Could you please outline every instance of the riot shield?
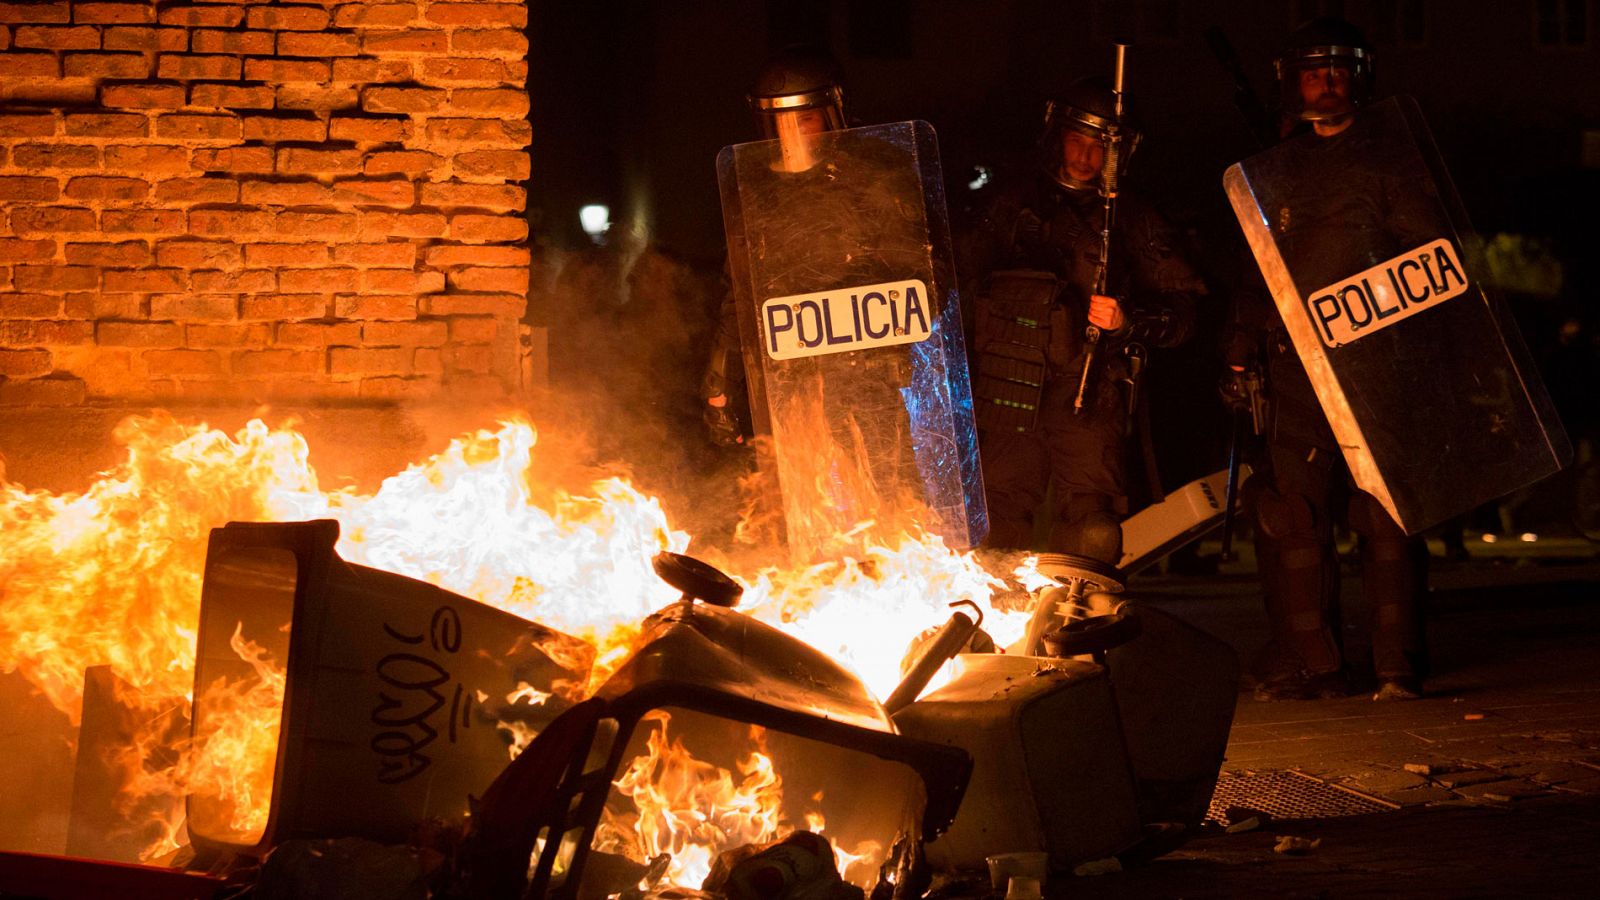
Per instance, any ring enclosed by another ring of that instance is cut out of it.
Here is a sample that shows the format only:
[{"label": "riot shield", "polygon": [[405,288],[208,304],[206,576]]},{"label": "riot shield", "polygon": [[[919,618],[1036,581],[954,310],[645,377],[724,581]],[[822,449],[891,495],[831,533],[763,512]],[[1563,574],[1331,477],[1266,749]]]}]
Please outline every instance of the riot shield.
[{"label": "riot shield", "polygon": [[1571,447],[1507,308],[1488,285],[1480,249],[1418,108],[1409,98],[1397,97],[1363,108],[1345,131],[1332,137],[1304,134],[1228,168],[1224,185],[1323,414],[1359,488],[1374,495],[1408,533],[1414,533],[1557,472],[1570,459]]},{"label": "riot shield", "polygon": [[732,280],[754,423],[772,442],[762,461],[776,469],[791,557],[801,560],[826,558],[866,535],[882,535],[918,528],[941,536],[954,548],[974,547],[988,531],[947,216],[935,134],[925,122],[907,122],[809,135],[804,154],[785,154],[778,140],[724,147],[717,160]]}]

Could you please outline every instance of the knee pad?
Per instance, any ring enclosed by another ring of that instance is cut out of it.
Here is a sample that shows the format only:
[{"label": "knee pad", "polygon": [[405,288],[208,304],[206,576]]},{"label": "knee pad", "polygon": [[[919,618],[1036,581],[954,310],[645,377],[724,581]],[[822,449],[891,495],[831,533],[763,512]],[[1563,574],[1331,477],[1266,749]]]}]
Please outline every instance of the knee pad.
[{"label": "knee pad", "polygon": [[1264,486],[1256,493],[1254,506],[1256,523],[1261,532],[1269,538],[1278,539],[1297,537],[1315,538],[1316,512],[1309,498],[1299,494],[1285,494],[1270,486]]}]

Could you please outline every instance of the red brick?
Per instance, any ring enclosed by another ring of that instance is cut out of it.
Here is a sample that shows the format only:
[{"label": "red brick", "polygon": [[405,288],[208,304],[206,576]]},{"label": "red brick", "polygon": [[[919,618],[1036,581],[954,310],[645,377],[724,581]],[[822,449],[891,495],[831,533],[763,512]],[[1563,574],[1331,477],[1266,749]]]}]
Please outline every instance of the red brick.
[{"label": "red brick", "polygon": [[367,143],[398,143],[409,138],[412,133],[412,122],[408,119],[397,118],[353,117],[342,117],[329,120],[329,136],[334,140],[338,140]]},{"label": "red brick", "polygon": [[132,79],[148,78],[151,74],[148,59],[144,54],[134,53],[67,53],[64,57],[64,73],[66,77],[105,79],[115,78]]},{"label": "red brick", "polygon": [[141,241],[129,241],[116,243],[68,243],[65,247],[65,257],[68,264],[108,267],[133,268],[151,265],[153,255],[147,244]]},{"label": "red brick", "polygon": [[156,121],[158,137],[194,141],[239,141],[242,134],[241,121],[237,116],[193,114],[170,114],[159,116]]},{"label": "red brick", "polygon": [[424,294],[442,291],[445,285],[444,274],[437,272],[416,272],[404,269],[380,269],[367,269],[362,280],[364,293],[401,293]]},{"label": "red brick", "polygon": [[13,78],[38,77],[59,77],[60,71],[57,56],[53,53],[24,53],[8,51],[0,57],[0,77]]},{"label": "red brick", "polygon": [[190,90],[190,102],[193,106],[226,109],[272,109],[275,103],[275,94],[272,88],[265,86],[252,86],[221,84],[194,84]]},{"label": "red brick", "polygon": [[105,137],[146,136],[149,132],[149,118],[143,115],[127,113],[69,113],[65,116],[65,133],[70,136]]},{"label": "red brick", "polygon": [[357,56],[360,52],[359,37],[354,33],[320,32],[280,32],[277,37],[277,47],[276,52],[278,56],[327,58]]},{"label": "red brick", "polygon": [[189,232],[196,235],[228,236],[267,233],[274,222],[271,212],[259,211],[215,209],[194,209],[188,213]]},{"label": "red brick", "polygon": [[239,174],[262,174],[272,172],[274,167],[274,152],[272,148],[264,147],[235,147],[219,149],[196,149],[193,153],[192,161],[195,168],[205,171],[218,171]]},{"label": "red brick", "polygon": [[[243,139],[249,141],[265,141],[269,142],[286,141],[321,142],[327,139],[327,123],[323,119],[304,117],[246,116],[243,120]],[[269,166],[265,171],[272,170]]]},{"label": "red brick", "polygon": [[33,349],[17,350],[0,350],[0,375],[9,378],[29,378],[45,374],[52,369],[52,356],[49,351],[41,349]]},{"label": "red brick", "polygon": [[411,268],[415,265],[417,245],[407,242],[392,241],[379,243],[341,244],[333,247],[333,258],[335,262],[355,265]]},{"label": "red brick", "polygon": [[184,240],[158,242],[155,249],[158,265],[191,269],[230,268],[238,265],[241,258],[241,249],[239,245],[228,242]]},{"label": "red brick", "polygon": [[378,56],[386,56],[392,54],[422,54],[443,55],[448,52],[448,44],[446,34],[441,31],[426,31],[406,30],[387,32],[368,32],[363,37],[363,49],[366,53]]},{"label": "red brick", "polygon": [[458,154],[453,159],[453,171],[458,178],[475,177],[498,178],[522,181],[528,179],[531,172],[530,157],[526,152],[509,150],[477,150]]},{"label": "red brick", "polygon": [[185,80],[238,80],[241,72],[241,63],[237,57],[221,55],[193,55],[173,53],[161,53],[158,59],[157,76],[164,79]]},{"label": "red brick", "polygon": [[465,214],[453,215],[450,220],[450,238],[466,243],[481,242],[521,241],[527,238],[528,224],[525,218],[519,217]]},{"label": "red brick", "polygon": [[187,346],[197,348],[236,348],[240,347],[265,348],[270,337],[271,327],[268,323],[251,323],[247,324],[188,324],[185,328],[185,342]]},{"label": "red brick", "polygon": [[108,170],[124,170],[147,174],[172,174],[190,171],[189,150],[185,147],[153,145],[111,145],[104,149],[104,167]]},{"label": "red brick", "polygon": [[175,234],[184,231],[185,215],[181,210],[106,210],[101,216],[101,230],[107,233],[122,233]]},{"label": "red brick", "polygon": [[284,323],[277,326],[274,343],[279,346],[323,348],[334,345],[349,345],[359,343],[361,332],[361,324],[353,322],[340,323]]},{"label": "red brick", "polygon": [[78,2],[74,4],[73,19],[76,24],[153,24],[156,20],[155,5],[147,2],[129,3],[95,2]]},{"label": "red brick", "polygon": [[328,351],[329,371],[335,375],[363,375],[408,374],[411,354],[410,349],[400,347],[378,348],[361,348],[335,347]]},{"label": "red brick", "polygon": [[281,174],[360,174],[362,157],[361,151],[294,147],[277,150],[277,171]]},{"label": "red brick", "polygon": [[193,5],[172,6],[161,10],[157,19],[161,24],[197,28],[233,28],[240,24],[244,17],[243,11],[236,6],[217,4]]},{"label": "red brick", "polygon": [[396,237],[443,237],[446,231],[446,218],[438,213],[412,213],[364,211],[360,215],[359,236],[364,239]]},{"label": "red brick", "polygon": [[418,17],[418,9],[416,3],[350,3],[339,6],[335,11],[333,21],[336,26],[341,27],[370,29],[381,28],[400,28],[410,24]]},{"label": "red brick", "polygon": [[529,110],[529,97],[525,91],[511,88],[456,88],[450,94],[450,106],[454,111],[471,114],[488,114],[508,116],[525,116]]},{"label": "red brick", "polygon": [[355,231],[358,217],[352,213],[305,212],[284,211],[278,215],[275,230],[276,234],[299,237],[348,237]]},{"label": "red brick", "polygon": [[320,294],[279,294],[273,295],[246,296],[240,299],[240,319],[282,320],[293,319],[318,319],[324,316],[326,309],[326,299]]},{"label": "red brick", "polygon": [[100,268],[90,266],[39,265],[18,265],[13,270],[13,281],[18,291],[59,291],[94,290],[99,287]]},{"label": "red brick", "polygon": [[143,319],[147,317],[145,307],[146,295],[132,294],[105,294],[98,292],[77,292],[66,294],[65,310],[67,316],[83,320],[102,319]]},{"label": "red brick", "polygon": [[190,49],[196,54],[229,54],[270,56],[274,54],[275,34],[270,31],[225,31],[203,29],[190,32]]},{"label": "red brick", "polygon": [[255,59],[245,60],[244,75],[245,80],[264,81],[279,84],[290,82],[326,82],[330,80],[330,67],[328,62],[317,60],[301,60]]},{"label": "red brick", "polygon": [[56,319],[61,317],[63,308],[63,296],[59,293],[0,293],[0,318],[13,319]]},{"label": "red brick", "polygon": [[526,268],[516,267],[504,268],[470,267],[451,272],[450,277],[451,286],[455,289],[464,291],[527,292],[530,274]]},{"label": "red brick", "polygon": [[[33,240],[10,238],[0,238],[0,263],[29,262],[49,261],[54,259],[56,251],[56,242],[52,240]],[[69,252],[68,262],[74,262]]]},{"label": "red brick", "polygon": [[445,58],[423,60],[420,80],[424,83],[504,83],[507,79],[505,64],[499,60],[489,59],[461,59]]},{"label": "red brick", "polygon": [[0,133],[10,138],[52,136],[56,133],[56,114],[52,112],[36,112],[0,111]]},{"label": "red brick", "polygon": [[279,279],[282,290],[287,293],[306,293],[310,292],[331,293],[356,291],[360,278],[360,270],[352,268],[320,268],[318,269],[285,269],[280,272]]},{"label": "red brick", "polygon": [[436,24],[451,26],[496,26],[518,29],[525,28],[527,23],[527,10],[525,5],[513,3],[468,3],[434,2],[427,7],[427,19]]},{"label": "red brick", "polygon": [[482,374],[487,373],[492,369],[493,347],[483,344],[452,344],[442,349],[442,354],[445,365],[453,373],[461,372]]},{"label": "red brick", "polygon": [[0,176],[0,201],[53,201],[59,196],[59,186],[56,178],[37,176]]},{"label": "red brick", "polygon": [[254,7],[249,10],[247,23],[248,27],[299,31],[321,31],[329,25],[330,19],[329,14],[321,7],[281,5],[283,6]]},{"label": "red brick", "polygon": [[489,344],[495,341],[499,335],[501,320],[493,316],[463,317],[449,318],[449,340],[454,343],[470,344],[475,343]]},{"label": "red brick", "polygon": [[332,72],[333,81],[338,82],[382,83],[389,82],[407,82],[413,79],[413,67],[411,61],[364,58],[355,59],[347,58],[340,58],[333,61]]},{"label": "red brick", "polygon": [[187,50],[189,45],[189,34],[186,29],[115,26],[104,29],[103,48],[109,50],[152,52],[160,51],[181,53]]},{"label": "red brick", "polygon": [[149,193],[150,187],[149,183],[138,179],[114,176],[80,176],[69,179],[64,193],[68,197],[81,200],[109,200],[124,201],[143,200]]},{"label": "red brick", "polygon": [[421,204],[426,206],[449,207],[472,207],[503,211],[522,210],[525,205],[525,191],[519,187],[507,185],[466,184],[447,182],[421,185]]},{"label": "red brick", "polygon": [[130,269],[128,270],[105,270],[103,291],[111,292],[150,293],[155,292],[184,290],[187,286],[183,269]]},{"label": "red brick", "polygon": [[181,349],[182,350],[153,350],[145,352],[142,356],[152,376],[219,375],[224,372],[223,359],[218,351]]},{"label": "red brick", "polygon": [[33,347],[45,345],[82,344],[92,342],[94,335],[94,323],[84,321],[0,320],[0,345],[11,347]]},{"label": "red brick", "polygon": [[365,377],[360,380],[359,396],[364,399],[379,400],[418,400],[436,397],[444,390],[444,386],[437,379],[421,377],[381,377]]},{"label": "red brick", "polygon": [[65,2],[0,2],[0,23],[26,24],[31,23],[66,23],[70,21],[70,13],[69,4]]},{"label": "red brick", "polygon": [[268,349],[239,351],[233,354],[232,369],[235,374],[263,376],[319,374],[324,371],[325,354],[319,350]]},{"label": "red brick", "polygon": [[12,45],[19,48],[56,50],[98,50],[101,46],[101,30],[91,26],[61,27],[19,26],[13,30]]},{"label": "red brick", "polygon": [[328,259],[328,246],[324,243],[253,243],[245,246],[244,254],[247,265],[254,267],[316,267],[325,265]]},{"label": "red brick", "polygon": [[363,173],[369,176],[392,174],[419,175],[431,172],[443,165],[443,159],[437,155],[423,151],[403,150],[401,151],[381,151],[368,154],[363,166]]},{"label": "red brick", "polygon": [[[237,317],[237,297],[227,294],[187,293],[176,294],[161,294],[150,297],[150,314],[152,319],[231,321]],[[192,329],[185,328],[186,341],[192,334]]]},{"label": "red brick", "polygon": [[368,295],[342,295],[335,298],[335,312],[338,317],[365,320],[405,320],[414,319],[417,314],[418,298],[413,296]]},{"label": "red brick", "polygon": [[448,340],[448,328],[443,320],[428,320],[385,322],[366,322],[362,327],[363,342],[368,346],[404,345],[409,346],[440,346]]},{"label": "red brick", "polygon": [[334,203],[364,205],[373,205],[406,208],[415,204],[416,190],[412,182],[401,180],[344,180],[335,182],[332,188],[332,198]]},{"label": "red brick", "polygon": [[521,318],[526,306],[526,296],[521,294],[437,294],[424,298],[422,304],[423,312],[429,315],[449,316],[460,315],[494,315]]},{"label": "red brick", "polygon": [[229,204],[239,202],[239,184],[230,178],[222,177],[194,177],[172,179],[159,182],[156,191],[157,200],[188,204],[217,203]]},{"label": "red brick", "polygon": [[275,292],[279,289],[276,271],[263,269],[247,269],[230,271],[216,270],[195,271],[190,274],[192,291],[202,293],[258,294]]},{"label": "red brick", "polygon": [[316,181],[279,182],[247,181],[240,184],[240,201],[250,205],[267,204],[284,206],[315,205],[330,201],[330,191],[328,187]]},{"label": "red brick", "polygon": [[386,87],[371,87],[362,92],[361,101],[364,110],[377,113],[422,113],[436,111],[442,107],[448,96],[446,91],[422,88]]},{"label": "red brick", "polygon": [[425,261],[428,266],[439,268],[459,266],[513,267],[529,265],[532,255],[527,247],[496,246],[437,245],[426,248]]},{"label": "red brick", "polygon": [[110,108],[147,109],[179,109],[185,105],[185,91],[183,86],[175,84],[116,84],[100,86],[101,105]]},{"label": "red brick", "polygon": [[82,405],[87,396],[87,385],[82,379],[66,374],[55,374],[50,376],[28,379],[10,379],[0,382],[0,405],[18,406],[74,407]]},{"label": "red brick", "polygon": [[16,207],[11,212],[11,227],[17,233],[53,233],[92,232],[97,230],[95,212],[86,209],[66,207]]},{"label": "red brick", "polygon": [[426,128],[426,137],[430,143],[457,144],[498,144],[513,147],[527,146],[531,138],[531,127],[527,121],[507,121],[487,119],[436,118],[428,121]]},{"label": "red brick", "polygon": [[523,57],[527,55],[528,45],[526,36],[519,31],[504,29],[492,30],[457,30],[452,33],[450,47],[452,56],[482,56]]},{"label": "red brick", "polygon": [[167,322],[134,322],[102,321],[95,324],[95,339],[97,344],[109,346],[152,347],[181,347],[183,340],[183,327],[177,323]]},{"label": "red brick", "polygon": [[413,371],[420,375],[442,375],[444,371],[443,358],[439,348],[420,347],[415,350],[413,358]]},{"label": "red brick", "polygon": [[96,168],[99,163],[99,150],[91,146],[59,144],[25,144],[14,147],[12,155],[13,165],[28,171],[39,171],[45,169],[73,169]]},{"label": "red brick", "polygon": [[322,84],[286,84],[277,88],[276,101],[279,108],[284,109],[324,112],[354,110],[359,106],[359,93],[352,87],[327,87]]}]

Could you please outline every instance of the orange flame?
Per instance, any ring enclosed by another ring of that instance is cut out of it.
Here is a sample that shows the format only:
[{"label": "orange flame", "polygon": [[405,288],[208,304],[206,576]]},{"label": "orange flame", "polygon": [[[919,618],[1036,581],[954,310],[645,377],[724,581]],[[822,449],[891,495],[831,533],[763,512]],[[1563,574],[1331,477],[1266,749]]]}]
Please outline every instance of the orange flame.
[{"label": "orange flame", "polygon": [[[598,649],[590,686],[570,686],[570,696],[581,697],[625,658],[640,619],[677,598],[653,573],[650,560],[660,551],[687,552],[690,536],[671,527],[661,503],[620,478],[604,479],[575,494],[540,477],[536,431],[521,421],[459,437],[441,453],[386,480],[375,494],[321,490],[302,435],[255,420],[233,435],[163,415],[125,420],[114,436],[128,448],[125,460],[79,495],[29,490],[0,481],[0,672],[19,671],[76,723],[85,668],[106,663],[131,688],[129,701],[152,706],[188,700],[192,687],[201,575],[209,530],[231,521],[335,518],[342,524],[338,553],[349,561],[418,578],[583,638]],[[1000,584],[971,553],[953,553],[939,539],[911,531],[883,538],[881,528],[860,529],[861,553],[801,569],[765,568],[745,577],[717,550],[705,552],[746,586],[744,610],[786,630],[850,665],[880,697],[893,689],[902,652],[917,633],[948,618],[950,601],[969,598],[986,606]],[[241,830],[257,828],[271,790],[271,765],[218,762],[229,737],[220,730],[193,743],[173,770],[137,780],[137,789],[176,794],[215,789],[233,803]],[[253,644],[236,637],[235,650],[258,674],[249,684],[206,690],[200,702],[226,704],[239,713],[239,732],[269,748],[276,739],[262,712],[280,709],[282,683]],[[990,611],[984,625],[1002,644],[1021,634],[1025,614]],[[763,815],[740,806],[732,815],[740,834],[770,828]],[[672,840],[660,828],[678,820],[663,812],[640,817],[658,829],[645,846]],[[775,788],[780,779],[755,766],[744,777]],[[245,780],[223,787],[208,781],[224,769]],[[701,770],[685,764],[674,770],[685,780]]]}]

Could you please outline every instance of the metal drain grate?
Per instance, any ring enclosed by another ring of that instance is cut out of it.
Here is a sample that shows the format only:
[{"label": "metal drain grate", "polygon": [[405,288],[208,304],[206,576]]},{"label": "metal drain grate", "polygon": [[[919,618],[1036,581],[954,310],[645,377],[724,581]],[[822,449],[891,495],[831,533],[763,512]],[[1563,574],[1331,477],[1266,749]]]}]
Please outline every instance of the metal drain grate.
[{"label": "metal drain grate", "polygon": [[1388,811],[1398,808],[1396,804],[1350,789],[1331,784],[1300,772],[1276,770],[1238,773],[1221,773],[1210,803],[1207,819],[1227,824],[1226,811],[1231,807],[1243,807],[1264,812],[1279,820],[1330,818]]}]

